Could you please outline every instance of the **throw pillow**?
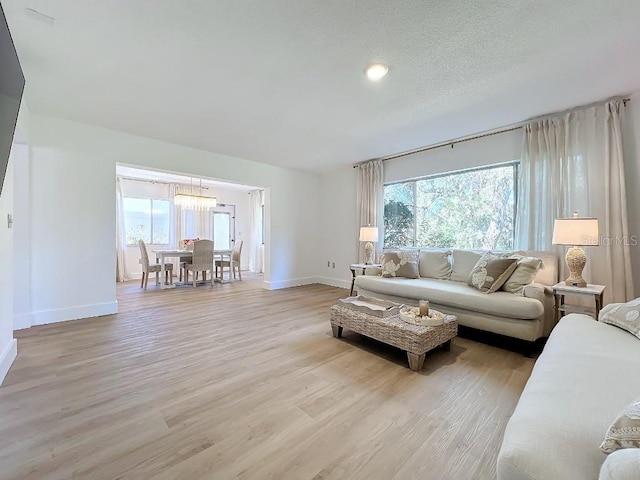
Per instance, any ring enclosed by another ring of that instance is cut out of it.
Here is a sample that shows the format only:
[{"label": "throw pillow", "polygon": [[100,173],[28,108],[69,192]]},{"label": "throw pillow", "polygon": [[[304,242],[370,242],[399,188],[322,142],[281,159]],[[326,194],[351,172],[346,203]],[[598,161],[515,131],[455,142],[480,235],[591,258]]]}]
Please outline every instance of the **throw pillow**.
[{"label": "throw pillow", "polygon": [[470,273],[467,283],[473,287],[484,293],[492,293],[499,289],[514,271],[517,265],[517,260],[514,258],[503,258],[491,253],[485,253],[478,261]]},{"label": "throw pillow", "polygon": [[382,256],[381,262],[382,266],[382,276],[387,278],[392,277],[419,278],[418,265],[418,250],[408,250],[406,251],[385,252]]},{"label": "throw pillow", "polygon": [[516,267],[512,274],[506,281],[502,287],[502,290],[515,294],[522,295],[524,287],[532,283],[538,271],[543,265],[543,263],[541,259],[533,257],[523,257],[519,255],[511,255],[507,258],[515,258],[517,261]]},{"label": "throw pillow", "polygon": [[466,283],[472,270],[482,255],[481,253],[463,250],[453,250],[452,255],[453,263],[452,272],[450,278],[451,281],[464,282]]},{"label": "throw pillow", "polygon": [[603,442],[600,447],[603,452],[609,454],[616,450],[624,448],[640,448],[640,399],[637,399],[625,408],[614,421],[607,431]]},{"label": "throw pillow", "polygon": [[451,273],[451,266],[449,259],[451,252],[450,250],[421,250],[419,254],[419,273],[420,277],[449,280]]},{"label": "throw pillow", "polygon": [[640,298],[624,303],[615,303],[606,305],[600,312],[598,319],[601,322],[613,325],[623,329],[640,338]]}]

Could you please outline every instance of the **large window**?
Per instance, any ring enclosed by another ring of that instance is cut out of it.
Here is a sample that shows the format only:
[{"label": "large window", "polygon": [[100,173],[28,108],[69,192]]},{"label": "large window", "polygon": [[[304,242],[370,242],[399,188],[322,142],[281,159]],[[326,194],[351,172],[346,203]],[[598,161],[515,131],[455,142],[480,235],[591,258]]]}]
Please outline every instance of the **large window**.
[{"label": "large window", "polygon": [[155,199],[124,197],[123,200],[127,244],[132,245],[137,244],[140,239],[144,240],[147,244],[165,245],[169,243],[169,200],[163,199]]},{"label": "large window", "polygon": [[384,248],[392,248],[409,246],[424,247],[441,247],[492,250],[507,250],[513,248],[517,173],[518,163],[509,163],[481,169],[477,169],[429,177],[384,186]]}]

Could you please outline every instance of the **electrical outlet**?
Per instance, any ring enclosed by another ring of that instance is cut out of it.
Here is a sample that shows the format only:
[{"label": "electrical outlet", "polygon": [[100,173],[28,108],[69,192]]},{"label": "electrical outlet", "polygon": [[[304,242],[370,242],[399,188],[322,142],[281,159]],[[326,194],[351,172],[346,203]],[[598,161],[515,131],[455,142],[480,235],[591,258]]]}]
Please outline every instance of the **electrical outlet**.
[{"label": "electrical outlet", "polygon": [[335,268],[335,262],[332,262],[332,268]]}]

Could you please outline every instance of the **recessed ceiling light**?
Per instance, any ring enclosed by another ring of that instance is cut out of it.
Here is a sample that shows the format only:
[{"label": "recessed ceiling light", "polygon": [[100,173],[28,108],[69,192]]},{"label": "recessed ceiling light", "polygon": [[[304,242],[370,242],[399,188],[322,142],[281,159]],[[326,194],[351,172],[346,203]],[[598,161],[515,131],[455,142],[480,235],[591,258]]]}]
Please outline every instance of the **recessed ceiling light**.
[{"label": "recessed ceiling light", "polygon": [[365,73],[370,81],[378,81],[382,78],[387,74],[389,69],[387,65],[379,63],[377,63],[369,66],[365,69]]}]

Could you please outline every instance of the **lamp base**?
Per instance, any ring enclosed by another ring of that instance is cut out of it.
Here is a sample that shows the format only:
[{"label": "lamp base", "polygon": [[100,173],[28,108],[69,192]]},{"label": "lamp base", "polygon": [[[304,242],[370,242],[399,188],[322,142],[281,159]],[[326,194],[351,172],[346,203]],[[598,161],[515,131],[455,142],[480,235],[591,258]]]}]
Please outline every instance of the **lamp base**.
[{"label": "lamp base", "polygon": [[371,242],[367,242],[364,247],[365,251],[365,264],[370,265],[368,264],[373,264],[373,245]]},{"label": "lamp base", "polygon": [[574,246],[567,251],[565,258],[570,274],[570,275],[565,281],[566,286],[586,287],[587,283],[582,276],[582,272],[586,263],[586,254],[582,248]]}]

